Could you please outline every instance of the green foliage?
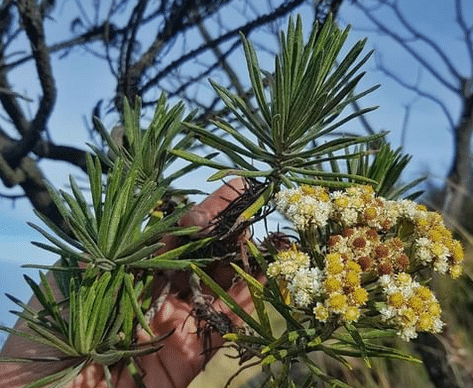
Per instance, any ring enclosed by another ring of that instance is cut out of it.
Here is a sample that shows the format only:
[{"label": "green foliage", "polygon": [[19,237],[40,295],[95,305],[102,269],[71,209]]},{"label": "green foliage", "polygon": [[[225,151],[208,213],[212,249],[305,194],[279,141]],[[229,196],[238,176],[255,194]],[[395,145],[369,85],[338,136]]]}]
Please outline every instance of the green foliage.
[{"label": "green foliage", "polygon": [[[276,57],[274,74],[266,74],[269,81],[269,97],[263,87],[262,74],[255,51],[251,43],[242,36],[249,74],[258,107],[256,113],[243,99],[212,81],[213,87],[226,106],[252,137],[248,137],[228,123],[220,119],[213,121],[216,126],[232,137],[231,141],[190,123],[185,124],[205,144],[216,149],[228,157],[237,169],[211,161],[206,161],[186,151],[176,150],[172,152],[190,161],[201,163],[219,170],[208,180],[216,180],[229,175],[236,175],[254,178],[264,178],[275,183],[274,190],[282,183],[290,188],[294,183],[321,184],[331,186],[346,186],[347,182],[332,178],[344,177],[356,181],[375,183],[362,175],[333,173],[319,170],[316,166],[324,158],[353,145],[368,143],[380,138],[385,134],[362,137],[340,137],[324,143],[316,144],[320,139],[350,120],[376,108],[368,108],[340,118],[345,106],[374,90],[376,86],[357,94],[353,91],[364,74],[357,72],[371,54],[360,57],[365,41],[358,41],[337,66],[337,61],[350,29],[342,31],[329,19],[322,28],[315,27],[307,42],[303,43],[302,24],[299,16],[295,24],[290,18],[287,36],[281,32],[281,53]],[[267,165],[268,169],[261,171],[248,160],[256,160]],[[345,159],[359,156],[355,154],[340,156]]]},{"label": "green foliage", "polygon": [[[94,360],[105,368],[127,358],[132,369],[134,357],[158,351],[160,347],[153,344],[158,338],[148,345],[135,345],[133,341],[137,324],[144,328],[150,336],[155,337],[144,315],[145,309],[141,302],[148,299],[143,290],[149,293],[152,276],[135,277],[136,270],[185,269],[192,263],[199,265],[207,263],[210,259],[175,260],[210,243],[213,239],[209,238],[186,244],[158,255],[154,254],[165,245],[160,241],[164,235],[187,235],[200,231],[198,227],[179,228],[176,221],[190,209],[190,204],[177,205],[170,214],[164,214],[160,217],[150,217],[154,208],[171,190],[170,185],[174,179],[198,167],[191,165],[166,177],[163,174],[176,157],[168,152],[171,147],[186,148],[193,142],[188,136],[173,144],[179,130],[184,106],[179,104],[169,109],[166,105],[166,98],[161,96],[154,119],[144,134],[139,124],[140,113],[139,98],[136,108],[132,110],[126,103],[124,122],[131,149],[115,146],[111,137],[106,137],[116,154],[113,161],[101,152],[102,161],[110,163],[105,182],[100,158],[87,155],[87,162],[91,203],[90,205],[74,179],[70,178],[71,194],[47,186],[57,207],[74,235],[68,235],[40,213],[36,213],[54,234],[32,224],[51,244],[33,243],[38,246],[61,256],[60,265],[43,268],[52,270],[64,298],[59,300],[53,295],[53,287],[47,277],[41,273],[41,285],[36,284],[32,279],[25,277],[42,307],[40,312],[31,311],[25,304],[10,296],[24,311],[16,314],[26,321],[30,331],[22,332],[2,327],[5,331],[54,348],[67,357],[77,360],[73,365],[59,373],[37,381],[30,386],[43,386],[53,381],[59,387],[72,379],[87,365]],[[31,358],[25,357],[16,361],[30,362]]]},{"label": "green foliage", "polygon": [[[371,179],[377,182],[373,187],[378,194],[388,199],[397,199],[416,186],[426,178],[419,178],[403,185],[398,184],[403,171],[411,159],[410,155],[403,155],[400,148],[396,150],[392,150],[388,144],[384,143],[375,153],[373,158],[369,152],[363,152],[361,146],[359,151],[360,157],[346,160],[346,170],[351,174],[361,175]],[[419,191],[411,194],[405,198],[414,199],[423,193]],[[333,170],[339,171],[338,163]]]}]

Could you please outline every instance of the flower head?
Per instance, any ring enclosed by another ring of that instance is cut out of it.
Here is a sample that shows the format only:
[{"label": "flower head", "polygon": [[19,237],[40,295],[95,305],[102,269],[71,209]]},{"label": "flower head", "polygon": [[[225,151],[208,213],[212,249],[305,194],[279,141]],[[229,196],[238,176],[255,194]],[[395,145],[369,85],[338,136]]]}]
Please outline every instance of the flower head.
[{"label": "flower head", "polygon": [[[381,288],[384,298],[379,313],[384,321],[398,328],[400,337],[408,341],[422,331],[438,333],[444,325],[440,318],[441,308],[431,290],[415,281],[407,272],[420,267],[429,267],[442,274],[448,273],[453,279],[461,275],[464,258],[463,247],[446,227],[440,214],[428,211],[426,207],[409,200],[388,200],[377,195],[371,186],[356,185],[346,189],[329,192],[326,188],[304,185],[298,188],[278,192],[275,200],[277,208],[289,218],[304,239],[318,239],[310,243],[317,246],[318,258],[311,260],[308,254],[292,249],[279,252],[268,268],[268,275],[284,278],[289,293],[295,305],[302,308],[311,307],[317,321],[324,322],[333,317],[341,321],[355,322],[362,318],[363,311],[374,308],[366,302],[373,296],[379,302]],[[363,283],[367,278],[371,280],[378,278],[379,289],[368,290]]]},{"label": "flower head", "polygon": [[399,273],[401,274],[390,276],[386,275],[379,280],[386,296],[386,306],[380,310],[383,319],[395,325],[399,330],[399,335],[407,341],[417,337],[417,332],[429,332],[436,333],[440,332],[444,324],[440,319],[441,309],[437,300],[429,288],[421,285],[415,281],[407,273]]}]

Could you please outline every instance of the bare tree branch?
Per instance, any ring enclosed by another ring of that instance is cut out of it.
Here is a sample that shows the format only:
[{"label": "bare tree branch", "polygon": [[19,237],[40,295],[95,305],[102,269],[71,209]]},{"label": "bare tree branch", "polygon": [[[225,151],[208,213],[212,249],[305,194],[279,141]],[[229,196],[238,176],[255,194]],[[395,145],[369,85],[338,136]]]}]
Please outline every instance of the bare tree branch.
[{"label": "bare tree branch", "polygon": [[463,33],[466,49],[469,55],[470,72],[470,77],[473,78],[473,41],[472,39],[473,25],[469,27],[467,25],[463,14],[462,5],[462,0],[455,0],[455,7],[456,19],[457,23],[460,27]]},{"label": "bare tree branch", "polygon": [[[77,0],[67,12],[71,20],[59,42],[47,45],[52,40],[46,24],[64,17],[55,0],[2,0],[0,8],[0,179],[6,187],[21,188],[34,207],[47,214],[56,222],[66,227],[60,218],[43,183],[44,175],[34,157],[65,162],[85,171],[85,150],[60,144],[45,135],[51,131],[49,119],[56,106],[56,82],[53,71],[56,60],[79,53],[101,59],[116,82],[116,96],[101,96],[92,114],[102,116],[101,106],[111,109],[104,114],[120,112],[122,98],[141,95],[145,106],[156,101],[156,96],[163,90],[188,101],[191,107],[200,107],[202,112],[198,119],[207,120],[215,115],[219,107],[217,97],[203,98],[198,91],[200,87],[208,88],[206,78],[225,75],[243,98],[251,98],[251,92],[230,64],[236,48],[240,45],[238,37],[240,31],[248,35],[259,30],[255,43],[264,51],[275,51],[267,45],[278,41],[273,23],[304,4],[310,4],[311,0],[270,0],[266,3],[251,4],[251,0],[238,1],[234,0],[170,0],[161,2],[118,0],[104,6],[102,2],[92,0],[88,3]],[[39,82],[40,94],[32,112],[22,103],[31,101],[27,96],[36,95],[36,91],[19,93],[16,89],[13,75],[20,67],[32,62],[35,67],[36,78]],[[191,45],[189,38],[200,27],[207,26],[207,20],[209,25],[217,26],[216,30],[209,30],[202,43],[193,39]],[[239,13],[240,17],[230,21],[220,16],[223,9]],[[325,3],[338,7],[342,0],[332,0]],[[271,38],[257,42],[265,34]],[[27,39],[29,47],[20,44]],[[180,54],[176,45],[182,45]],[[152,38],[143,40],[143,35]]]},{"label": "bare tree branch", "polygon": [[[455,0],[455,9],[456,23],[462,33],[462,40],[469,62],[469,68],[466,72],[456,64],[453,57],[448,56],[436,41],[422,33],[409,22],[399,6],[399,0],[388,1],[380,0],[374,10],[362,5],[363,1],[358,1],[354,4],[362,11],[380,32],[386,35],[401,46],[422,68],[427,70],[439,84],[440,88],[438,92],[426,92],[418,83],[412,84],[386,67],[381,65],[382,72],[407,90],[413,92],[416,96],[424,98],[439,106],[446,117],[453,137],[454,149],[454,156],[444,189],[445,194],[443,210],[446,214],[447,219],[453,219],[461,225],[473,227],[470,221],[472,202],[468,194],[473,188],[473,172],[470,146],[473,133],[473,42],[472,38],[473,26],[468,26],[463,15],[463,4],[461,0]],[[404,37],[403,31],[415,41],[423,43],[436,53],[437,57],[441,61],[428,61],[418,49],[411,47],[408,37]],[[388,26],[386,19],[382,20],[374,14],[378,10],[386,6],[391,10],[402,28],[397,30]],[[457,96],[460,103],[460,116],[455,119],[455,114],[446,104],[442,86]],[[453,83],[447,80],[447,76],[453,78]],[[469,78],[462,74],[470,74]],[[442,64],[447,70],[442,70]]]},{"label": "bare tree branch", "polygon": [[24,132],[22,138],[15,146],[4,153],[5,159],[11,164],[19,161],[30,152],[40,137],[45,128],[47,121],[51,114],[55,104],[56,98],[56,88],[49,53],[46,45],[41,13],[34,0],[18,0],[18,7],[26,33],[30,42],[43,95],[40,100],[35,116]]},{"label": "bare tree branch", "polygon": [[3,88],[0,88],[0,94],[5,94],[10,95],[14,97],[17,97],[24,100],[28,102],[32,102],[34,101],[30,98],[17,92]]},{"label": "bare tree branch", "polygon": [[453,129],[455,126],[454,120],[451,113],[445,103],[438,97],[431,93],[421,90],[418,82],[414,84],[409,83],[393,72],[380,61],[378,63],[378,68],[387,76],[406,89],[411,91],[420,97],[425,98],[433,102],[440,107],[446,118],[449,124],[449,128]]},{"label": "bare tree branch", "polygon": [[[72,48],[86,45],[98,41],[108,42],[115,40],[118,36],[123,34],[123,30],[119,30],[113,24],[105,23],[103,24],[92,28],[83,34],[71,39],[52,45],[47,49],[50,54],[67,50],[71,50]],[[34,59],[33,55],[27,55],[17,60],[1,65],[0,69],[5,70],[11,70]]]},{"label": "bare tree branch", "polygon": [[[202,21],[197,24],[199,30],[205,41],[211,48],[215,56],[218,65],[220,65],[229,78],[231,84],[235,89],[240,96],[244,96],[245,91],[237,75],[226,59],[228,55],[223,54],[218,46],[212,46],[211,43],[213,39]],[[238,47],[235,45],[231,47]]]},{"label": "bare tree branch", "polygon": [[248,35],[259,26],[266,24],[276,19],[285,15],[301,4],[304,0],[293,0],[285,3],[270,13],[260,16],[255,20],[242,26],[236,28],[228,32],[213,40],[207,44],[203,44],[196,49],[182,56],[178,59],[172,62],[142,86],[139,91],[142,95],[151,88],[156,86],[160,79],[161,79],[168,74],[175,68],[192,59],[203,52],[209,49],[209,44],[212,46],[218,45],[238,36],[239,32]]},{"label": "bare tree branch", "polygon": [[408,22],[405,16],[401,11],[398,5],[398,1],[391,3],[384,0],[381,3],[388,5],[392,10],[393,8],[394,13],[403,26],[408,31],[413,35],[416,40],[420,40],[432,48],[442,60],[454,78],[460,79],[461,77],[460,73],[456,70],[454,65],[450,59],[444,51],[440,47],[437,43],[427,36],[418,30],[414,28],[412,24]]},{"label": "bare tree branch", "polygon": [[364,6],[361,1],[356,1],[356,6],[362,10],[368,18],[382,33],[387,35],[394,40],[415,59],[444,86],[452,91],[452,92],[457,93],[459,92],[459,87],[446,80],[438,70],[432,66],[432,64],[417,51],[415,50],[407,44],[408,39],[402,36],[397,33],[392,29],[388,28],[387,25],[382,22],[377,18],[373,14],[368,7]]}]

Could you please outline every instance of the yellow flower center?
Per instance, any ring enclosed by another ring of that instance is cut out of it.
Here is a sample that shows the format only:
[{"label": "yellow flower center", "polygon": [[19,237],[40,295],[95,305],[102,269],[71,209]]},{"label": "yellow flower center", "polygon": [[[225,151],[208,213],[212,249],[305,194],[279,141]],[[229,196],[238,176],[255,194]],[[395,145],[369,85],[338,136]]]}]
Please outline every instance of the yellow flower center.
[{"label": "yellow flower center", "polygon": [[292,204],[292,203],[296,203],[300,201],[301,199],[301,194],[299,193],[295,193],[293,194],[288,198],[288,202]]},{"label": "yellow flower center", "polygon": [[411,309],[407,308],[402,311],[401,318],[404,325],[408,326],[413,325],[416,320],[416,313]]},{"label": "yellow flower center", "polygon": [[368,294],[367,290],[361,287],[359,287],[354,290],[352,294],[353,300],[356,305],[363,305],[368,299]]},{"label": "yellow flower center", "polygon": [[425,212],[427,211],[427,207],[424,205],[419,204],[419,205],[416,206],[416,210],[420,211]]},{"label": "yellow flower center", "polygon": [[346,268],[348,271],[352,271],[356,273],[361,273],[362,271],[361,266],[356,262],[352,260],[350,260],[346,262]]},{"label": "yellow flower center", "polygon": [[398,274],[397,279],[396,279],[398,284],[402,286],[403,285],[407,285],[411,283],[412,279],[410,275],[404,272]]},{"label": "yellow flower center", "polygon": [[458,240],[454,240],[452,245],[452,249],[453,258],[455,263],[459,263],[463,261],[464,259],[464,253],[463,248],[461,244]]},{"label": "yellow flower center", "polygon": [[343,266],[341,263],[337,262],[330,262],[329,264],[328,262],[326,269],[328,274],[335,275],[340,274],[343,270]]},{"label": "yellow flower center", "polygon": [[424,310],[424,303],[422,299],[418,296],[414,295],[409,300],[409,304],[412,309],[418,313]]},{"label": "yellow flower center", "polygon": [[442,234],[439,230],[435,229],[431,229],[428,234],[430,239],[434,242],[441,242],[442,238],[443,240],[443,236]]},{"label": "yellow flower center", "polygon": [[340,281],[336,278],[332,276],[328,276],[324,283],[325,288],[327,293],[331,293],[342,290],[341,289],[341,285]]},{"label": "yellow flower center", "polygon": [[463,271],[463,267],[460,265],[453,265],[450,269],[450,274],[453,279],[456,279],[462,275]]},{"label": "yellow flower center", "polygon": [[360,314],[360,312],[358,308],[353,306],[348,306],[344,314],[344,317],[345,321],[355,321],[359,318]]},{"label": "yellow flower center", "polygon": [[330,297],[329,302],[330,307],[335,311],[344,309],[347,303],[347,299],[346,295],[342,294],[335,294]]},{"label": "yellow flower center", "polygon": [[420,298],[424,300],[428,300],[432,298],[432,293],[430,289],[428,287],[424,286],[420,286],[416,291],[416,295],[420,297]]},{"label": "yellow flower center", "polygon": [[441,313],[441,308],[439,303],[437,302],[432,302],[428,307],[428,311],[432,316],[436,317],[440,315]]},{"label": "yellow flower center", "polygon": [[404,299],[401,293],[400,292],[396,292],[392,294],[390,294],[388,299],[388,303],[395,308],[400,308],[404,303]]},{"label": "yellow flower center", "polygon": [[429,331],[432,329],[433,321],[432,317],[427,313],[422,313],[419,317],[419,319],[417,323],[417,325],[421,331]]},{"label": "yellow flower center", "polygon": [[337,197],[334,202],[337,207],[344,208],[348,206],[349,202],[348,198],[344,197]]},{"label": "yellow flower center", "polygon": [[436,243],[432,244],[431,250],[434,255],[439,256],[443,254],[444,250],[444,245],[438,242],[434,242]]},{"label": "yellow flower center", "polygon": [[345,277],[345,281],[347,285],[347,286],[352,287],[358,286],[360,282],[359,277],[357,272],[353,271],[348,271]]},{"label": "yellow flower center", "polygon": [[364,212],[364,216],[365,220],[369,221],[370,220],[374,220],[377,216],[377,209],[374,207],[368,207]]}]

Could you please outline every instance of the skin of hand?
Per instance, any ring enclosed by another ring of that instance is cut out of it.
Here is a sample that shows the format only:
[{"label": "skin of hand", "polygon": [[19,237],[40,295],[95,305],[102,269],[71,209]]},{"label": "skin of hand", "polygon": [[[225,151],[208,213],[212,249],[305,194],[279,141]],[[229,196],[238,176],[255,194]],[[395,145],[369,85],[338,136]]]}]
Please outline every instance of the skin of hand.
[{"label": "skin of hand", "polygon": [[[195,319],[191,316],[192,305],[189,297],[182,299],[177,292],[170,291],[159,310],[151,320],[150,325],[156,336],[162,336],[175,329],[173,334],[163,342],[164,347],[157,352],[140,358],[139,365],[145,386],[149,388],[155,387],[164,388],[185,388],[198,375],[205,365],[202,339],[196,334],[197,330]],[[242,192],[245,184],[243,178],[235,178],[210,195],[201,203],[193,207],[178,223],[182,226],[196,225],[207,228],[212,220],[233,200]],[[19,388],[44,375],[64,366],[66,362],[35,362],[30,364],[8,363],[0,363],[0,387]],[[242,282],[233,282],[234,272],[226,265],[217,265],[210,275],[244,308],[250,313],[253,307],[248,290]],[[4,357],[27,356],[33,357],[58,356],[57,352],[15,336],[9,336],[0,354]],[[107,388],[102,367],[92,363],[79,374],[66,388]],[[131,388],[136,386],[126,369],[120,364],[112,369],[112,380],[116,388]],[[235,325],[240,323],[237,317],[218,300],[214,300],[213,306],[216,310],[226,313]],[[223,341],[219,334],[213,332],[211,341],[214,354]],[[157,277],[153,289],[157,297],[163,288],[165,279]],[[167,249],[175,248],[178,243],[177,239],[170,237],[165,239]],[[137,332],[138,343],[151,339],[142,329]],[[48,273],[48,280],[52,283],[56,296],[60,298],[59,290],[55,286],[52,274]],[[34,297],[28,304],[34,309],[40,309],[38,301]],[[25,322],[19,321],[15,327],[18,331],[26,328]],[[206,233],[204,228],[199,234],[199,238]]]}]

